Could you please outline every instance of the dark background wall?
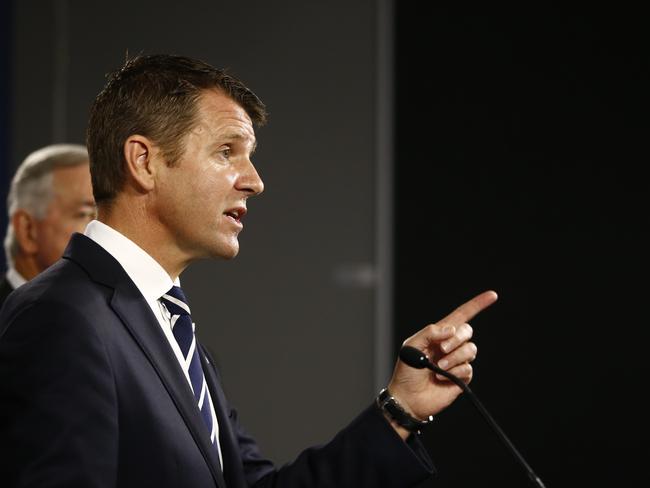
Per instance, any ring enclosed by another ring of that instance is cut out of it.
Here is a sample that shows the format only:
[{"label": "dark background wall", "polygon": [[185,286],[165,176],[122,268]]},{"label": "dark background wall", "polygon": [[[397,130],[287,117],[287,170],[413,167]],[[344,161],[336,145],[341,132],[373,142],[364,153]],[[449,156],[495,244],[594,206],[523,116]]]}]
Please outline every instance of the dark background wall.
[{"label": "dark background wall", "polygon": [[[12,2],[0,2],[0,73],[2,73],[0,80],[0,199],[0,227],[2,233],[7,225],[5,193],[11,173],[12,166],[9,164],[10,152],[11,128],[9,120],[10,116],[10,106],[11,92],[10,79],[8,75],[11,71],[12,22]],[[0,255],[0,270],[5,268],[4,251]]]},{"label": "dark background wall", "polygon": [[[397,80],[395,309],[396,337],[407,335],[484,289],[496,289],[501,300],[473,321],[479,352],[473,389],[548,486],[610,486],[641,479],[649,451],[642,432],[647,430],[647,410],[637,391],[647,384],[648,216],[647,142],[650,75],[650,37],[641,12],[610,7],[606,10],[522,6],[507,10],[423,6],[422,2],[397,2]],[[528,486],[524,475],[467,400],[460,400],[424,437],[440,468],[438,480],[425,486]]]}]

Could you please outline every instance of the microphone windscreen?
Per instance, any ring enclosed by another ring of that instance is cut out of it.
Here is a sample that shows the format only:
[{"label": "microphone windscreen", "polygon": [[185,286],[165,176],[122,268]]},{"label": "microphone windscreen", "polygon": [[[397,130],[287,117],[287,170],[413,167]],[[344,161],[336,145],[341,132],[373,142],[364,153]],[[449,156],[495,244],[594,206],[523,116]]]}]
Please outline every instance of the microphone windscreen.
[{"label": "microphone windscreen", "polygon": [[409,346],[403,346],[400,350],[399,354],[399,358],[405,363],[410,366],[414,368],[421,369],[426,368],[429,361],[424,353],[417,349],[413,347]]}]

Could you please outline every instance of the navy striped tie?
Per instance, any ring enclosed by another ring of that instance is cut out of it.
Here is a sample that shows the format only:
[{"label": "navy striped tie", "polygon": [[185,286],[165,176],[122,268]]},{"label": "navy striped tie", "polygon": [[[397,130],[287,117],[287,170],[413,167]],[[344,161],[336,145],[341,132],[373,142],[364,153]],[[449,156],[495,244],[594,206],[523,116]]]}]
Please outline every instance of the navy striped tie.
[{"label": "navy striped tie", "polygon": [[211,399],[208,390],[198,352],[193,323],[191,318],[189,306],[181,288],[174,285],[161,299],[171,315],[172,332],[180,348],[184,361],[184,367],[188,372],[193,392],[199,409],[210,434],[211,443],[218,449],[217,442],[217,426],[212,415]]}]

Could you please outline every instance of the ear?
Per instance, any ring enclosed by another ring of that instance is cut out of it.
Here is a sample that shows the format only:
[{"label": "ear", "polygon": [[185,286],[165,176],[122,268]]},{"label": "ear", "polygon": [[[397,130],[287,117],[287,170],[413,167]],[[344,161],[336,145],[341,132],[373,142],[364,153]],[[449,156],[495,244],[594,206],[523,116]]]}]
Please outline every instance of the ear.
[{"label": "ear", "polygon": [[21,252],[27,255],[35,255],[38,251],[38,231],[36,219],[30,214],[24,210],[20,209],[13,214],[11,221],[15,237]]},{"label": "ear", "polygon": [[124,148],[124,153],[127,172],[140,192],[145,193],[152,191],[154,187],[156,166],[154,160],[157,153],[159,152],[153,142],[144,136],[136,135],[132,135],[125,141]]}]

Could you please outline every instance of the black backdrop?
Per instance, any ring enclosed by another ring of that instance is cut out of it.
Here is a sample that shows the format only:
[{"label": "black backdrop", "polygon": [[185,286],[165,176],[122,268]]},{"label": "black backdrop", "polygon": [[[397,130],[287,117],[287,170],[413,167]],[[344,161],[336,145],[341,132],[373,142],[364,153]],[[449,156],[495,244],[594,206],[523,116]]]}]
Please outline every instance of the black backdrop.
[{"label": "black backdrop", "polygon": [[[12,2],[0,2],[0,195],[3,195],[0,199],[0,234],[4,236],[7,221],[6,212],[6,202],[4,197],[7,193],[11,171],[9,170],[11,133],[9,124],[10,104],[10,71],[12,26],[11,22],[12,14]],[[0,270],[5,270],[5,258],[4,251],[0,249]]]},{"label": "black backdrop", "polygon": [[[650,33],[640,12],[579,10],[521,7],[514,11],[456,9],[411,2],[397,2],[396,256],[395,319],[399,341],[421,326],[440,317],[477,292],[492,288],[500,294],[500,301],[473,321],[479,352],[473,389],[549,488],[632,481],[650,452],[642,435],[647,428],[645,403],[635,389],[646,384],[648,232],[646,163],[650,75]],[[528,486],[524,475],[466,399],[459,400],[423,437],[441,471],[432,486]]]}]

